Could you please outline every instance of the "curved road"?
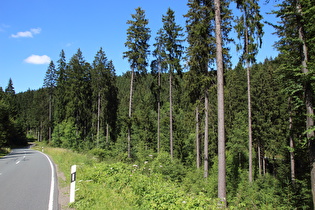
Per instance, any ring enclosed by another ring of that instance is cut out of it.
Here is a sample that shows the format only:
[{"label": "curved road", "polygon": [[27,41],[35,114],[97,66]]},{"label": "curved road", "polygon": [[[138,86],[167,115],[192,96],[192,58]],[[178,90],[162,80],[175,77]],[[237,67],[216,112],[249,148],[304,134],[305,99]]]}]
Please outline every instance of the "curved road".
[{"label": "curved road", "polygon": [[21,209],[26,210],[54,210],[58,209],[58,191],[54,167],[50,159],[44,154],[38,151],[25,148],[13,149],[10,154],[0,159],[0,209],[11,210],[17,210]]}]

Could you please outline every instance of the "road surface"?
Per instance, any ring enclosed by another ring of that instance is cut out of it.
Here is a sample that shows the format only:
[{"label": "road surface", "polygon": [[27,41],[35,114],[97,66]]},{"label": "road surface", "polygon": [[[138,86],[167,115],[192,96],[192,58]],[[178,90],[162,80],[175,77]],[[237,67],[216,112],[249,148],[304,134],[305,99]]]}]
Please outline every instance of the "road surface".
[{"label": "road surface", "polygon": [[58,200],[57,202],[58,195],[57,184],[54,166],[48,156],[38,151],[25,148],[13,149],[10,154],[0,159],[0,210],[54,210],[58,209]]}]

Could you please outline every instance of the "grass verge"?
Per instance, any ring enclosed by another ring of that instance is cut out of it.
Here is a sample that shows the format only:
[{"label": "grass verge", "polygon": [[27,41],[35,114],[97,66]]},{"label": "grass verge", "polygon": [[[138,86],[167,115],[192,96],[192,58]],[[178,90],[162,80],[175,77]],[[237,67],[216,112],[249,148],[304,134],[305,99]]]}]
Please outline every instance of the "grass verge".
[{"label": "grass verge", "polygon": [[46,145],[40,142],[36,142],[36,146],[32,148],[37,150],[42,151],[51,157],[55,164],[57,164],[60,171],[62,171],[65,175],[66,181],[59,180],[61,186],[70,185],[70,169],[72,165],[77,165],[76,202],[70,205],[70,206],[79,210],[80,209],[134,209],[131,204],[118,194],[112,189],[104,185],[99,184],[87,179],[91,170],[93,170],[95,164],[97,164],[97,160],[90,155],[82,154],[65,149],[61,148],[53,148]]},{"label": "grass verge", "polygon": [[185,191],[178,183],[165,178],[161,171],[167,165],[161,165],[161,162],[147,162],[141,166],[119,162],[99,161],[91,155],[87,154],[81,154],[64,149],[48,147],[44,145],[39,145],[34,149],[42,150],[51,157],[61,171],[65,174],[67,183],[70,183],[70,171],[71,165],[77,165],[76,200],[71,206],[76,209],[129,209],[208,209],[215,209],[218,203],[216,199],[211,199],[203,193],[196,194]]},{"label": "grass verge", "polygon": [[10,148],[0,148],[0,158],[4,157],[5,156],[10,153],[11,149],[10,151]]}]

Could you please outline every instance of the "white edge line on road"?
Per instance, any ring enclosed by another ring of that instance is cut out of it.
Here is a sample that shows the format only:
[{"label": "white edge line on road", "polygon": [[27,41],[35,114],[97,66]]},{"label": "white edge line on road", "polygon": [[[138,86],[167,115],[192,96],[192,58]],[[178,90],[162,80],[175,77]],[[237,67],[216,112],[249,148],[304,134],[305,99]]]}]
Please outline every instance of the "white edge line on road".
[{"label": "white edge line on road", "polygon": [[51,169],[52,173],[51,178],[50,195],[49,199],[48,210],[53,210],[53,206],[54,194],[55,180],[55,176],[54,167],[52,162],[49,157],[45,154],[41,152],[39,153],[41,153],[47,158],[50,164]]}]

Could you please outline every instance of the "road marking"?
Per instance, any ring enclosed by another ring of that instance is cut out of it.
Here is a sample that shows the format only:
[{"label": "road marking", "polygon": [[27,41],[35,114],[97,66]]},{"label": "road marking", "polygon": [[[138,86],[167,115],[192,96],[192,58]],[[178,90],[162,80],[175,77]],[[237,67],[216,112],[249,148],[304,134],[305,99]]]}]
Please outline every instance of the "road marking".
[{"label": "road marking", "polygon": [[[20,160],[16,162],[16,165],[20,163],[22,161]],[[25,160],[25,156],[21,159]]]},{"label": "road marking", "polygon": [[50,164],[52,174],[51,175],[51,179],[50,194],[48,206],[48,210],[53,210],[53,206],[54,194],[55,180],[55,176],[54,167],[52,162],[49,157],[45,154],[41,152],[39,153],[41,153],[47,158]]}]

